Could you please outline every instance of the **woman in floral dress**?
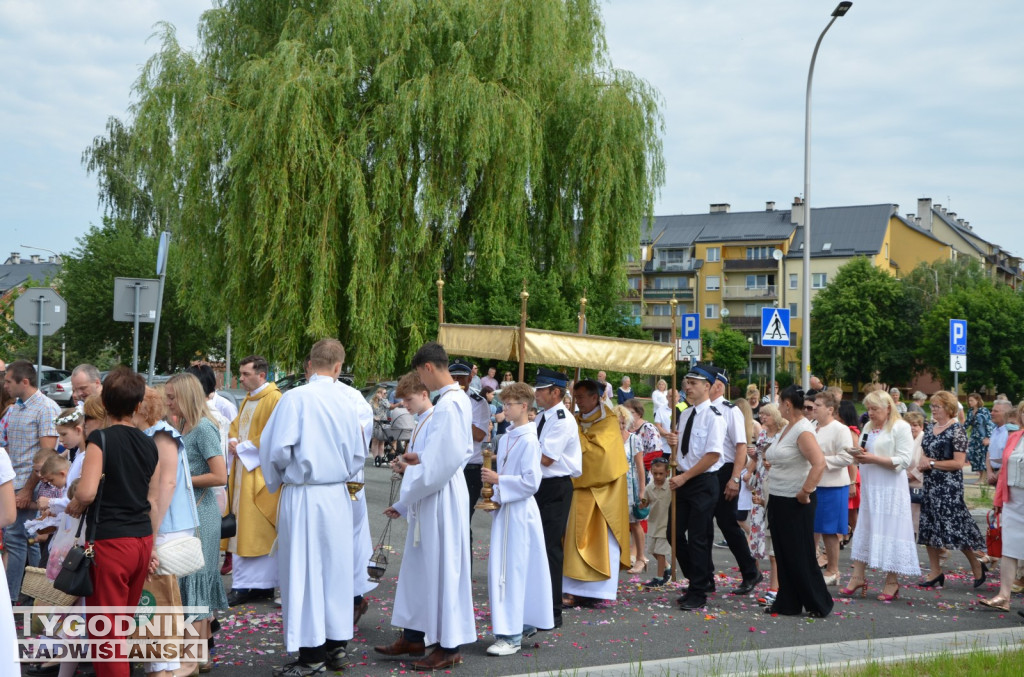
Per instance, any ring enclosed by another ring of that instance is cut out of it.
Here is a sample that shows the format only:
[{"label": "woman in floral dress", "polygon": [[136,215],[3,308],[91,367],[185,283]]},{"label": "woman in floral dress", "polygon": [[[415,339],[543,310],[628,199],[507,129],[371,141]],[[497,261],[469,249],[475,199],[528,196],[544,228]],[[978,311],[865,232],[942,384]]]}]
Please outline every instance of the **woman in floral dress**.
[{"label": "woman in floral dress", "polygon": [[991,419],[990,413],[983,400],[981,395],[977,393],[971,393],[968,397],[968,409],[965,426],[969,431],[967,454],[967,459],[970,463],[972,471],[979,473],[979,484],[984,484],[986,480],[986,456],[991,434],[993,433],[995,426]]},{"label": "woman in floral dress", "polygon": [[767,515],[769,465],[765,459],[765,451],[777,439],[780,432],[787,424],[781,415],[776,404],[763,404],[759,411],[759,417],[762,427],[755,444],[755,469],[749,476],[748,485],[753,496],[753,505],[749,518],[750,522],[750,548],[752,556],[757,559],[769,559],[771,567],[769,589],[766,601],[770,604],[778,587],[778,580],[774,556],[768,541],[769,537]]}]

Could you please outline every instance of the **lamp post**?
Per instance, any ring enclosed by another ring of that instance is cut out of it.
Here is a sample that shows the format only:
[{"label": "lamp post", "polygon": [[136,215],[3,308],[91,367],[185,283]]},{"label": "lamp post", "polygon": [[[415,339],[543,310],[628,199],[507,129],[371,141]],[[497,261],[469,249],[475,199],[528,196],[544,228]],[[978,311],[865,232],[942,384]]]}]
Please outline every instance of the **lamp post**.
[{"label": "lamp post", "polygon": [[810,299],[811,281],[810,276],[811,240],[810,159],[811,111],[811,96],[813,73],[818,50],[825,35],[837,19],[845,15],[852,6],[852,2],[845,1],[840,3],[833,12],[829,22],[821,33],[814,47],[808,73],[805,102],[804,176],[804,232],[802,310],[805,322],[802,340],[802,386],[806,391],[810,386],[809,381],[811,373],[810,360],[810,324],[811,320],[810,307]]}]

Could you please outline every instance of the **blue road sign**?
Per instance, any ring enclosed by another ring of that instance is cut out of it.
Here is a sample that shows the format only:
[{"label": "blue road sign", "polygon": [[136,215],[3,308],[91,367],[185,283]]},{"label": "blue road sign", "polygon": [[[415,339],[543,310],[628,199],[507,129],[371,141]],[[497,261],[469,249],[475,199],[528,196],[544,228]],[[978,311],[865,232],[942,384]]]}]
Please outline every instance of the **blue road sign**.
[{"label": "blue road sign", "polygon": [[761,345],[765,346],[784,347],[790,346],[790,309],[763,307],[761,313]]},{"label": "blue road sign", "polygon": [[967,355],[967,321],[958,319],[950,319],[949,325],[950,355]]},{"label": "blue road sign", "polygon": [[681,339],[685,341],[692,340],[700,340],[700,315],[695,313],[690,314],[681,314]]}]

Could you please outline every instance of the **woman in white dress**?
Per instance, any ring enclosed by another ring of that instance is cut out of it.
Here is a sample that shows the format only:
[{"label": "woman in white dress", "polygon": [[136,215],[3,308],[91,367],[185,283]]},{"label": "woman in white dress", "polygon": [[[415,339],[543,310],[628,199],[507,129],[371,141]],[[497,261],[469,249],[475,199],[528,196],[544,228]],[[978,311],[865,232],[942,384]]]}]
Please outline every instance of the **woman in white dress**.
[{"label": "woman in white dress", "polygon": [[852,554],[854,571],[847,585],[839,594],[850,597],[859,589],[866,596],[867,585],[865,570],[867,566],[886,571],[886,582],[878,601],[893,601],[898,597],[899,587],[898,575],[919,576],[920,570],[912,518],[907,470],[913,458],[914,440],[910,425],[902,419],[892,398],[885,391],[877,390],[867,395],[864,400],[869,419],[862,433],[862,446],[852,451],[861,468],[861,501],[857,527],[852,538]]},{"label": "woman in white dress", "polygon": [[[20,675],[21,669],[17,660],[17,637],[10,597],[5,584],[0,591],[0,675]],[[15,522],[17,512],[13,484],[16,475],[6,450],[0,447],[0,529]]]},{"label": "woman in white dress", "polygon": [[[1010,601],[1012,597],[1012,588],[1018,566],[1024,563],[1024,430],[1018,430],[1010,434],[1006,448],[1013,451],[1003,451],[1003,464],[998,474],[998,479],[993,504],[995,512],[1001,515],[1002,537],[1002,556],[1000,564],[1000,593],[993,598],[980,600],[981,604],[987,607],[1006,612],[1010,611]],[[1024,412],[1024,402],[1017,407],[1018,415]],[[1018,610],[1019,616],[1024,616],[1024,612]]]}]

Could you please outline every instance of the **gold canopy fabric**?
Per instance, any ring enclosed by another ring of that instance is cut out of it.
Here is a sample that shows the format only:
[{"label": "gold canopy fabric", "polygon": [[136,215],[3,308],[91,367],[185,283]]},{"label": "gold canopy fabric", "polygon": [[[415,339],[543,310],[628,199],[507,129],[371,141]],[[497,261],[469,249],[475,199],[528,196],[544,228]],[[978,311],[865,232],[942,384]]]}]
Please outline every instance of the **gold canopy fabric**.
[{"label": "gold canopy fabric", "polygon": [[[674,367],[672,345],[658,342],[595,336],[526,328],[524,362],[534,364],[548,364],[597,370],[604,369],[622,372],[662,375],[671,373]],[[519,328],[506,326],[462,325],[444,323],[439,326],[438,340],[449,354],[513,361],[519,361]]]}]

